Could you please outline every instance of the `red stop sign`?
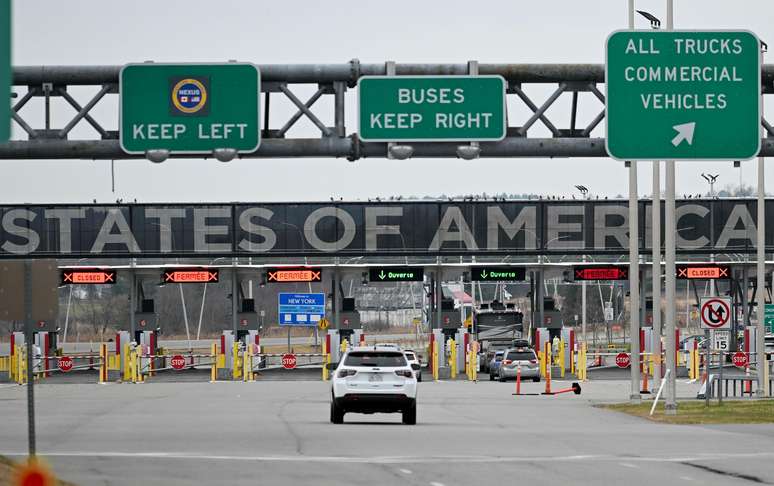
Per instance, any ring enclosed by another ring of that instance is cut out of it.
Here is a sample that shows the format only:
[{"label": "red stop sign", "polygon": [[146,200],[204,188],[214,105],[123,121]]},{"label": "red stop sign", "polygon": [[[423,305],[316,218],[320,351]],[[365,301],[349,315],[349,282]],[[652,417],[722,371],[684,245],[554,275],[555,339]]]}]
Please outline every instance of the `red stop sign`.
[{"label": "red stop sign", "polygon": [[294,369],[296,366],[296,358],[295,354],[287,353],[282,355],[282,364],[283,368],[288,369]]},{"label": "red stop sign", "polygon": [[620,368],[626,368],[630,366],[630,356],[626,353],[621,352],[617,354],[615,359],[616,365]]},{"label": "red stop sign", "polygon": [[67,356],[63,356],[58,359],[57,362],[58,367],[61,371],[66,372],[70,371],[73,367],[73,360],[72,358]]},{"label": "red stop sign", "polygon": [[178,370],[182,370],[185,366],[185,358],[181,355],[175,355],[171,358],[170,363],[173,369]]},{"label": "red stop sign", "polygon": [[747,366],[748,362],[748,358],[746,353],[742,352],[736,352],[732,357],[732,363],[739,368],[743,368]]}]

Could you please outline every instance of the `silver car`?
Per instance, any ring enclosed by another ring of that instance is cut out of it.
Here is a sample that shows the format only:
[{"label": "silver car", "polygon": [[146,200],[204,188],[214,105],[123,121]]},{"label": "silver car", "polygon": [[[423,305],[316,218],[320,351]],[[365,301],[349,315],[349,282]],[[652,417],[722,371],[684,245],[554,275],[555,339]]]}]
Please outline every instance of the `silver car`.
[{"label": "silver car", "polygon": [[498,372],[498,378],[502,383],[508,379],[516,379],[517,373],[520,367],[522,379],[531,379],[535,382],[540,382],[540,371],[536,353],[530,348],[512,348],[505,351],[503,360],[500,364]]},{"label": "silver car", "polygon": [[410,366],[416,364],[419,368],[415,370],[415,375],[418,382],[422,382],[421,361],[416,353],[412,350],[405,350],[404,354]]}]

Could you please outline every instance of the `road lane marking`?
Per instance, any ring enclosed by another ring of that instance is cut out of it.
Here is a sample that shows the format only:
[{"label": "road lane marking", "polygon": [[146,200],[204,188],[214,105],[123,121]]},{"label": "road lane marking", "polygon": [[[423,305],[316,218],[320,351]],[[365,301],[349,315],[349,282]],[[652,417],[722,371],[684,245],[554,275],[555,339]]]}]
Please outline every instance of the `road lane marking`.
[{"label": "road lane marking", "polygon": [[687,476],[680,476],[680,479],[687,481],[694,481],[694,478]]},{"label": "road lane marking", "polygon": [[412,471],[407,469],[399,469],[399,471],[405,474],[412,474]]},{"label": "road lane marking", "polygon": [[629,463],[619,463],[619,465],[630,468],[639,468],[639,466]]},{"label": "road lane marking", "polygon": [[[696,461],[762,458],[774,458],[774,452],[728,453],[698,453],[692,456],[674,457],[643,456],[639,457],[612,455],[527,456],[513,457],[485,456],[469,456],[459,455],[419,457],[415,456],[382,456],[360,457],[331,456],[281,455],[251,456],[229,455],[212,455],[182,452],[140,452],[98,451],[74,451],[62,452],[38,451],[39,456],[60,457],[117,458],[202,460],[258,462],[302,462],[354,464],[440,464],[452,462],[465,463],[487,463],[566,462],[591,461],[600,462],[618,462],[624,459],[630,463],[678,463]],[[27,457],[27,451],[0,451],[0,455],[19,457]]]}]

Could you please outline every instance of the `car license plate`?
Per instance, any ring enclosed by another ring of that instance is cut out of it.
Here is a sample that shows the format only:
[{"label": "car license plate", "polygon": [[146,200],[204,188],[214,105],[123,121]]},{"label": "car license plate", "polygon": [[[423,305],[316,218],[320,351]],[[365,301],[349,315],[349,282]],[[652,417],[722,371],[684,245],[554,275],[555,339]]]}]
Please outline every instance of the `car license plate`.
[{"label": "car license plate", "polygon": [[371,374],[369,377],[369,382],[382,382],[382,376],[379,374]]}]

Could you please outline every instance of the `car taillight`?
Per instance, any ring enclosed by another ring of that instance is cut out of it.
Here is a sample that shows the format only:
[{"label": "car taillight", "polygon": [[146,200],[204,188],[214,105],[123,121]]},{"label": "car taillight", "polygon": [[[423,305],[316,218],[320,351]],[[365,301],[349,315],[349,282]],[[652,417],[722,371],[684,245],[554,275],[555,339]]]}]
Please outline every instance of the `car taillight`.
[{"label": "car taillight", "polygon": [[530,359],[532,360],[529,360],[530,364],[535,364],[538,362],[534,359]]},{"label": "car taillight", "polygon": [[338,372],[338,377],[340,378],[344,378],[346,377],[355,375],[358,371],[351,369],[343,369]]},{"label": "car taillight", "polygon": [[395,373],[396,375],[401,376],[408,378],[410,378],[413,376],[413,372],[410,370],[396,370]]}]

